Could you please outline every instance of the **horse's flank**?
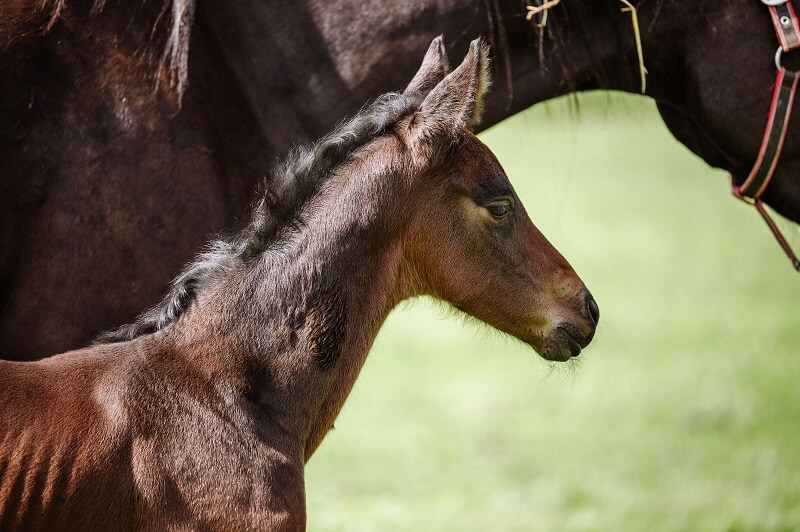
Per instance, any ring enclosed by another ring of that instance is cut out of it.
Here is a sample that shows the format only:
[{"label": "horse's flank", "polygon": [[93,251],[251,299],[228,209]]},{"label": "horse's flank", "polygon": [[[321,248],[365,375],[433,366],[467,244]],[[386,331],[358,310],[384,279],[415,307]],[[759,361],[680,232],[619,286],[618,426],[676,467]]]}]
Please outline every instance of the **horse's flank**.
[{"label": "horse's flank", "polygon": [[[178,106],[183,95],[188,78],[188,65],[190,34],[194,19],[196,0],[163,0],[162,5],[146,8],[141,7],[128,13],[126,30],[115,39],[117,46],[139,47],[138,54],[127,54],[126,63],[136,55],[141,56],[147,72],[143,77],[152,79],[151,87],[153,94],[165,80],[169,89],[174,89]],[[97,18],[106,6],[106,0],[82,1],[54,0],[10,0],[3,8],[3,15],[0,19],[0,50],[46,35],[58,21],[74,30],[76,25],[85,24],[87,18]],[[107,85],[118,83],[127,88],[131,87],[124,80],[107,77]],[[128,74],[140,75],[130,63],[124,66],[129,70]],[[116,4],[111,10],[119,10]],[[153,47],[142,45],[149,42]],[[98,23],[109,23],[107,19]]]},{"label": "horse's flank", "polygon": [[[50,28],[45,25],[56,4],[28,6],[33,17],[0,51],[0,66],[8,78],[0,87],[0,163],[0,210],[2,217],[0,268],[0,342],[5,357],[32,358],[87,344],[102,329],[127,322],[162,296],[172,278],[208,238],[208,232],[230,227],[245,214],[254,186],[274,151],[265,149],[225,66],[215,62],[217,51],[202,21],[190,25],[191,3],[169,1],[117,3],[98,6],[82,2],[66,2]],[[188,57],[189,43],[184,41],[192,27],[192,68],[182,74],[182,62]],[[80,307],[81,321],[64,319]],[[192,88],[181,95],[181,75]],[[10,24],[21,19],[6,19],[4,10],[0,24]]]}]

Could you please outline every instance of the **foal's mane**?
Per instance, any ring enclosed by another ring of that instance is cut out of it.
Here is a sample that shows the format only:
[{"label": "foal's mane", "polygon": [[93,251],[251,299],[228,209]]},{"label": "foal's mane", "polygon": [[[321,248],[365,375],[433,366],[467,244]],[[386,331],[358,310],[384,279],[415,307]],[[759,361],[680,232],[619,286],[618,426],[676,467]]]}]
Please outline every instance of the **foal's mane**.
[{"label": "foal's mane", "polygon": [[158,331],[177,320],[204,288],[236,267],[268,250],[291,225],[307,201],[311,199],[334,170],[349,160],[357,150],[418,108],[422,101],[421,93],[387,93],[366,106],[352,118],[344,122],[316,143],[293,150],[282,164],[277,165],[271,173],[262,180],[249,224],[234,237],[216,239],[181,272],[172,283],[170,291],[160,303],[140,315],[135,322],[101,334],[96,343],[109,343],[125,341]]}]

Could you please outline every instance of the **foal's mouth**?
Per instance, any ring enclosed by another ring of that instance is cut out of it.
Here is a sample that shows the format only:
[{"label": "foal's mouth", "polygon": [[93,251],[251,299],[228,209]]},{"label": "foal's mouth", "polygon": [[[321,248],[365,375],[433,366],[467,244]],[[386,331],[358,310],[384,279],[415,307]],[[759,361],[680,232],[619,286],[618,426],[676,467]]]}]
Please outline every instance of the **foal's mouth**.
[{"label": "foal's mouth", "polygon": [[580,355],[583,346],[579,342],[569,331],[566,327],[560,326],[556,328],[556,332],[560,337],[564,339],[564,343],[568,346],[571,358]]},{"label": "foal's mouth", "polygon": [[582,334],[574,325],[567,323],[562,323],[555,327],[545,340],[540,353],[543,358],[553,361],[565,361],[571,358],[579,356],[584,348],[589,344],[594,334],[594,330],[588,335]]}]

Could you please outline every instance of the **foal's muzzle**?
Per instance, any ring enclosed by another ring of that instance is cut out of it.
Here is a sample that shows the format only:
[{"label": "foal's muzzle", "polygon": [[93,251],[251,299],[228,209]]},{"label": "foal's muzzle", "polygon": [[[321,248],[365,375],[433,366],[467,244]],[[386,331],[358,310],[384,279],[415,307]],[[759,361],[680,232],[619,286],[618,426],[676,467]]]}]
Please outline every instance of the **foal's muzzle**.
[{"label": "foal's muzzle", "polygon": [[579,356],[583,348],[587,347],[593,338],[599,318],[599,308],[596,302],[588,290],[583,289],[579,297],[581,307],[579,311],[580,319],[573,321],[563,321],[556,325],[552,331],[545,339],[541,355],[548,360],[564,361],[570,358]]}]

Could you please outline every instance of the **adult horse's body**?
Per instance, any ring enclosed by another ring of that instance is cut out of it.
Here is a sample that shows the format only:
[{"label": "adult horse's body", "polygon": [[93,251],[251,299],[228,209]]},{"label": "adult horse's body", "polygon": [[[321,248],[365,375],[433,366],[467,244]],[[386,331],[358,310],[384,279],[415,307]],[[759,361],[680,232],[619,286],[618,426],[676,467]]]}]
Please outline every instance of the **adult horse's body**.
[{"label": "adult horse's body", "polygon": [[[168,0],[162,5],[70,1],[36,2],[14,0],[0,18],[0,59],[5,81],[0,86],[0,240],[0,357],[33,358],[83,345],[100,330],[123,323],[152,303],[209,232],[228,227],[243,215],[252,186],[266,164],[298,138],[318,136],[365,100],[397,86],[414,71],[414,60],[434,35],[444,32],[459,54],[476,35],[492,35],[500,74],[497,89],[486,102],[486,126],[540,101],[574,90],[608,88],[639,92],[640,84],[631,20],[617,0],[564,0],[550,10],[544,34],[524,18],[524,2],[491,0],[379,2],[364,10],[362,2],[343,0],[274,3],[252,0],[194,5],[193,0]],[[729,169],[740,184],[757,155],[770,100],[776,42],[767,11],[754,0],[644,0],[638,3],[649,95],[657,99],[665,122],[680,140],[714,166]],[[786,217],[800,220],[800,129],[795,118],[774,179],[764,199]]]},{"label": "adult horse's body", "polygon": [[488,81],[487,49],[474,42],[462,64],[446,77],[441,40],[433,41],[423,65],[403,94],[387,94],[308,150],[300,150],[274,174],[246,229],[234,239],[217,242],[186,269],[165,301],[134,324],[109,334],[112,342],[34,362],[0,362],[0,527],[4,529],[231,529],[296,530],[305,527],[303,466],[328,432],[357,376],[382,321],[399,301],[422,293],[436,296],[532,345],[546,359],[567,360],[592,340],[598,316],[597,306],[571,267],[534,227],[494,156],[464,127],[476,122]]}]

